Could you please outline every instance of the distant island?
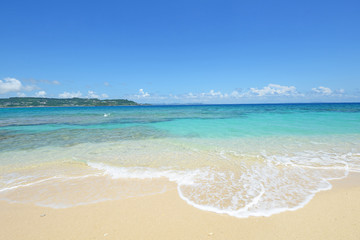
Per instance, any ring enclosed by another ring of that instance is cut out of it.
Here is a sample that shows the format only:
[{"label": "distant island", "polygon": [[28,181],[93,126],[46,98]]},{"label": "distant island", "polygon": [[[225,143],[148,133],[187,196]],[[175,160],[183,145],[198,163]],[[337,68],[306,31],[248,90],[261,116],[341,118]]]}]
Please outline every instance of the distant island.
[{"label": "distant island", "polygon": [[12,97],[8,98],[0,98],[0,108],[17,107],[60,107],[93,106],[133,106],[142,105],[132,101],[124,99],[112,99],[102,100],[94,98],[51,98],[29,97]]}]

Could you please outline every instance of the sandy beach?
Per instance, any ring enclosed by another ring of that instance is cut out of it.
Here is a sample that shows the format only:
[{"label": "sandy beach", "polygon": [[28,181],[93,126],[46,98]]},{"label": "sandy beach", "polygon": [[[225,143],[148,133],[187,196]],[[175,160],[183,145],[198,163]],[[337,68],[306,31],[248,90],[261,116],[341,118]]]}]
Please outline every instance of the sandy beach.
[{"label": "sandy beach", "polygon": [[0,240],[300,240],[360,240],[360,30],[360,1],[221,1],[76,1],[2,1],[0,19],[0,126]]},{"label": "sandy beach", "polygon": [[185,203],[178,195],[175,187],[161,194],[137,197],[114,201],[110,201],[63,209],[54,209],[14,203],[0,202],[1,215],[0,220],[1,227],[0,239],[18,240],[29,239],[129,239],[349,239],[359,239],[360,233],[360,201],[360,174],[350,174],[347,179],[332,181],[333,190],[320,192],[302,209],[273,215],[269,217],[253,217],[242,219],[199,210]]}]

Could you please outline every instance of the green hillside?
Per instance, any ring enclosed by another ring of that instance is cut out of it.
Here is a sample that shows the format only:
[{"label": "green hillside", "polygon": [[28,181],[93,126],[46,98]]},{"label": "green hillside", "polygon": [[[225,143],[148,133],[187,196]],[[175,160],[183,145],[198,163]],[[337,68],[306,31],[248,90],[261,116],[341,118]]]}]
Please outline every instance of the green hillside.
[{"label": "green hillside", "polygon": [[128,100],[124,99],[114,99],[102,100],[94,98],[68,98],[64,99],[56,98],[49,98],[27,97],[12,97],[10,98],[6,98],[0,99],[0,107],[50,107],[73,106],[135,106],[140,104],[133,101]]}]

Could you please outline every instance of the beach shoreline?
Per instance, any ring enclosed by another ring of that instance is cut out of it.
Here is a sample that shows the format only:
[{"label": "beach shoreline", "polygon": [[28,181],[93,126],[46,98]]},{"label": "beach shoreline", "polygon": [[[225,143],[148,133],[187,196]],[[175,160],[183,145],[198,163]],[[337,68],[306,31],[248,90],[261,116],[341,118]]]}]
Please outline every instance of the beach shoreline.
[{"label": "beach shoreline", "polygon": [[22,204],[0,201],[1,216],[0,221],[2,228],[0,232],[0,239],[97,239],[357,239],[360,235],[360,220],[357,215],[360,211],[360,204],[358,200],[360,196],[360,173],[351,173],[346,179],[331,181],[333,188],[328,191],[319,192],[305,207],[295,211],[289,211],[267,217],[251,217],[242,219],[197,209],[189,205],[180,198],[175,187],[162,193],[125,199],[108,201],[63,209],[55,209],[35,206],[30,204]]}]

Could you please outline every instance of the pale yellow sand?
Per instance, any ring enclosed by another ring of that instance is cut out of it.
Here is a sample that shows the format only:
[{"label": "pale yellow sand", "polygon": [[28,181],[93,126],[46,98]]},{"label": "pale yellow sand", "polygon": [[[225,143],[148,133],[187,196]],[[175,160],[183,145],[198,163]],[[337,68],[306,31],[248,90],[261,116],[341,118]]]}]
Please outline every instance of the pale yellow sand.
[{"label": "pale yellow sand", "polygon": [[199,210],[188,205],[180,199],[175,189],[166,192],[162,194],[105,202],[84,206],[58,210],[19,204],[10,204],[6,202],[0,202],[0,240],[49,239],[74,239],[78,240],[87,239],[161,239],[167,240],[180,239],[279,239],[355,239],[360,240],[360,174],[353,174],[346,179],[333,182],[334,186],[333,190],[318,193],[314,199],[302,209],[292,212],[287,212],[267,217],[256,217],[245,219],[239,219],[232,217]]}]

